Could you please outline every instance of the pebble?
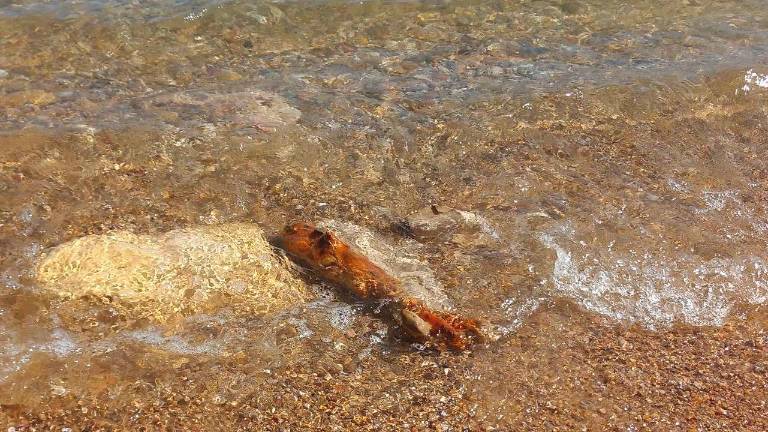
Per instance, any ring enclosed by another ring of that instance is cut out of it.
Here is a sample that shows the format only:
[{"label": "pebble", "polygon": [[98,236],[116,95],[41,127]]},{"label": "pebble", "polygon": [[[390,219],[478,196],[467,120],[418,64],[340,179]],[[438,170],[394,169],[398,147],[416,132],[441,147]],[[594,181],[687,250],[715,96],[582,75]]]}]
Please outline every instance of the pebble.
[{"label": "pebble", "polygon": [[6,70],[2,69],[0,69],[0,79],[8,78],[9,74]]},{"label": "pebble", "polygon": [[505,71],[504,70],[502,67],[498,66],[493,66],[489,68],[489,71],[490,75],[495,76],[499,76],[503,75]]},{"label": "pebble", "polygon": [[344,368],[342,364],[338,363],[333,363],[331,366],[331,371],[335,373],[340,373],[344,371]]},{"label": "pebble", "polygon": [[357,364],[352,358],[348,358],[342,363],[343,371],[346,373],[350,373],[354,372],[357,368]]},{"label": "pebble", "polygon": [[276,335],[277,343],[280,344],[295,337],[299,334],[298,330],[292,325],[288,324],[277,331]]},{"label": "pebble", "polygon": [[242,76],[238,73],[229,69],[225,69],[218,72],[217,77],[219,80],[228,81],[237,81],[242,79]]}]

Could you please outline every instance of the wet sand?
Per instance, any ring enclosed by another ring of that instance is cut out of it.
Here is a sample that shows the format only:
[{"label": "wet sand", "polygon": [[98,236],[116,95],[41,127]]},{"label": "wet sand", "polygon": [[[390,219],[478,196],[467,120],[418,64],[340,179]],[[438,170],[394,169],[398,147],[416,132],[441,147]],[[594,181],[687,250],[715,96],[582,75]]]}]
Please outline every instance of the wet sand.
[{"label": "wet sand", "polygon": [[[77,375],[89,375],[91,397],[79,398],[69,395],[43,398],[32,411],[18,405],[5,405],[4,412],[18,429],[71,427],[75,430],[152,430],[163,429],[208,430],[222,428],[232,430],[741,430],[759,431],[768,427],[768,419],[762,415],[768,390],[768,343],[764,331],[768,315],[763,307],[749,311],[749,321],[740,320],[720,328],[694,328],[683,326],[661,332],[614,326],[565,302],[540,308],[506,343],[465,354],[414,354],[404,349],[381,358],[354,359],[356,341],[341,336],[336,340],[347,345],[339,350],[318,340],[316,352],[305,363],[267,370],[252,367],[246,357],[237,355],[225,362],[186,357],[173,357],[150,351],[128,357],[118,352],[90,359],[91,367],[62,367],[60,373],[71,380],[83,379]],[[104,363],[119,363],[135,382],[123,384],[130,394],[111,399],[108,388],[125,378],[98,369]],[[27,373],[31,382],[36,373],[34,362]],[[38,367],[51,367],[42,358]]]}]

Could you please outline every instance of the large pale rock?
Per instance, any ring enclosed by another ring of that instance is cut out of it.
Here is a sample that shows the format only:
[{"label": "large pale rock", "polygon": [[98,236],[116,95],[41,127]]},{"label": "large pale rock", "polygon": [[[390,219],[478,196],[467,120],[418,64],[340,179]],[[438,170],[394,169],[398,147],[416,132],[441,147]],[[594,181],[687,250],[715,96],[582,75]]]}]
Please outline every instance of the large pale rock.
[{"label": "large pale rock", "polygon": [[159,319],[173,313],[192,312],[223,304],[230,305],[240,304],[258,312],[274,312],[306,300],[310,297],[304,283],[292,275],[284,261],[273,253],[260,228],[252,224],[225,224],[175,230],[159,235],[138,235],[125,231],[82,237],[63,244],[47,252],[37,266],[37,278],[41,286],[62,295],[73,297],[89,295],[115,298],[138,307]]}]

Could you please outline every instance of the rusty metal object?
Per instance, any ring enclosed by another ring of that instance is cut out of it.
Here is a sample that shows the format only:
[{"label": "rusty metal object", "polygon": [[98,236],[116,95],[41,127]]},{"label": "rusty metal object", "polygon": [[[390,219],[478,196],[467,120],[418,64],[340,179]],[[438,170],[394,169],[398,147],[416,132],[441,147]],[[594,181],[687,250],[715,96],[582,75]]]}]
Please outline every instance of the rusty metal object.
[{"label": "rusty metal object", "polygon": [[364,256],[335,236],[332,232],[319,229],[308,223],[296,223],[285,227],[275,240],[276,245],[286,251],[291,258],[302,266],[312,270],[322,279],[339,288],[343,289],[345,293],[364,301],[381,303],[386,317],[394,320],[409,338],[440,349],[464,350],[483,337],[477,320],[467,319],[447,312],[432,310],[420,300],[409,296],[405,293],[400,282]]}]

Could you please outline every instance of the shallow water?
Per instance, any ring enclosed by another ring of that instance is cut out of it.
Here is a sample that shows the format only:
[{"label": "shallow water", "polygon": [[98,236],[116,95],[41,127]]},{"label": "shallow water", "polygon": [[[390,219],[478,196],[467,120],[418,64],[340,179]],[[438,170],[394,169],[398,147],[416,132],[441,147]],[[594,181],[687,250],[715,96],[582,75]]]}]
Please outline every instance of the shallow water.
[{"label": "shallow water", "polygon": [[[621,382],[652,382],[616,362],[622,381],[579,369],[613,364],[600,342],[647,365],[651,356],[685,352],[687,332],[737,348],[742,337],[759,342],[730,350],[735,371],[765,378],[766,347],[764,305],[768,299],[766,119],[768,91],[768,10],[761,1],[511,1],[116,1],[0,2],[0,402],[10,426],[43,425],[96,428],[254,426],[295,429],[335,424],[319,407],[348,407],[337,424],[381,430],[407,427],[448,430],[520,427],[523,418],[531,428],[760,430],[759,393],[744,392],[732,416],[687,418],[683,402],[673,402],[664,421],[635,417],[664,397],[624,395]],[[221,304],[203,313],[179,313],[160,323],[142,319],[97,298],[64,299],[41,288],[33,268],[49,248],[80,237],[124,228],[143,235],[223,222],[253,222],[272,233],[291,220],[326,221],[432,302],[484,320],[493,337],[473,355],[455,356],[420,351],[388,333],[386,325],[307,276],[316,298],[276,314],[255,314],[246,306]],[[414,238],[410,229],[432,204],[461,210],[460,223]],[[700,394],[714,399],[725,390],[702,386]],[[559,378],[572,386],[548,394]],[[201,420],[174,412],[209,412]],[[681,372],[668,370],[666,382],[672,383]],[[747,426],[739,420],[752,416],[759,422]],[[583,382],[599,382],[591,393]]]}]

